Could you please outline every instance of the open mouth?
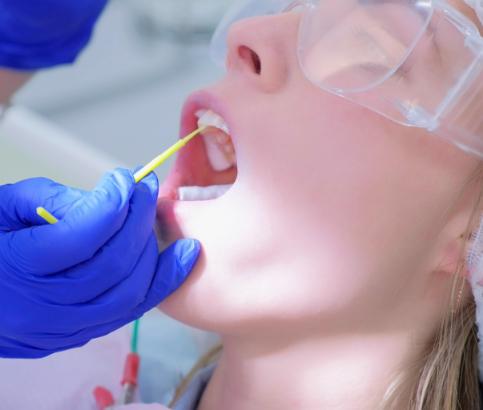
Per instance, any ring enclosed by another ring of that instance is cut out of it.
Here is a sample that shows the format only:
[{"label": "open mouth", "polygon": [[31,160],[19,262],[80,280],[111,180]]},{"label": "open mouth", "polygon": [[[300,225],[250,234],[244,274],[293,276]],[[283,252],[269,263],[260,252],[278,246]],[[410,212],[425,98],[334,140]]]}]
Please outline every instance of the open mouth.
[{"label": "open mouth", "polygon": [[227,193],[236,181],[238,172],[236,150],[229,125],[225,119],[213,109],[196,102],[189,102],[185,108],[182,121],[181,134],[186,135],[200,127],[205,127],[204,131],[187,145],[178,155],[175,164],[166,181],[160,189],[160,198],[181,201],[203,201],[216,199]]}]

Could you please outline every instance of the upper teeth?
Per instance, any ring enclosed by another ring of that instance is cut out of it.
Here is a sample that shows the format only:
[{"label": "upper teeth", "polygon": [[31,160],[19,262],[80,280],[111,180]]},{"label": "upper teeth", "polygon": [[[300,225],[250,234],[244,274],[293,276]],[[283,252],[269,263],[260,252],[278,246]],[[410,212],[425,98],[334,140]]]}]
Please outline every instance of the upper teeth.
[{"label": "upper teeth", "polygon": [[236,159],[234,147],[230,136],[230,132],[226,123],[222,117],[210,110],[200,110],[195,114],[198,118],[198,127],[207,127],[202,133],[205,142],[206,152],[212,168],[216,171],[224,171],[236,165]]},{"label": "upper teeth", "polygon": [[198,117],[198,127],[212,127],[217,128],[221,130],[227,134],[231,134],[228,126],[222,117],[211,110],[202,109],[196,112],[196,116]]}]

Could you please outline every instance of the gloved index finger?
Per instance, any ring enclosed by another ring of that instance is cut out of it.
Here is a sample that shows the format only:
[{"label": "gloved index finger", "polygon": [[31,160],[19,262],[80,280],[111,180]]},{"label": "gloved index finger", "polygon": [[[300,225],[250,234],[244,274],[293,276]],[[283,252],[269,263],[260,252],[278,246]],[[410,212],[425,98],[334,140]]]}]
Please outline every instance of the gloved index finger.
[{"label": "gloved index finger", "polygon": [[13,232],[3,239],[9,241],[9,252],[7,256],[22,272],[36,274],[54,273],[67,269],[92,258],[96,253],[123,225],[129,209],[129,203],[134,187],[134,178],[130,171],[123,169],[118,169],[105,175],[101,181],[93,191],[85,194],[64,216],[57,224],[38,226]]}]

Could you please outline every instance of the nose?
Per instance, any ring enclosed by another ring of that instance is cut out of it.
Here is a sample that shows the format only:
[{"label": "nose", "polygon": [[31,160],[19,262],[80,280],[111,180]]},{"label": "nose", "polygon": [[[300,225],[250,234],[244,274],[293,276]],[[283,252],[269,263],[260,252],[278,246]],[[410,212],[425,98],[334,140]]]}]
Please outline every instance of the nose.
[{"label": "nose", "polygon": [[293,13],[285,13],[281,15],[257,17],[243,20],[234,24],[231,28],[228,35],[228,52],[226,64],[229,73],[243,76],[251,84],[264,92],[275,92],[279,89],[283,88],[289,77],[291,68],[296,68],[296,42],[299,17]]}]

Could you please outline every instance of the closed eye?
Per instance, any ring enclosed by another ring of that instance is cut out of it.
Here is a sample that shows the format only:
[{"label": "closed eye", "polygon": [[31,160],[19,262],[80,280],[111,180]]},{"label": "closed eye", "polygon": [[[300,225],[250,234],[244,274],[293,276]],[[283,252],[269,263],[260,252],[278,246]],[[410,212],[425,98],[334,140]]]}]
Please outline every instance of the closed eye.
[{"label": "closed eye", "polygon": [[[386,76],[389,70],[390,72],[390,68],[381,64],[375,63],[363,63],[359,65],[359,67],[372,75],[379,76]],[[410,67],[406,67],[406,64],[402,64],[393,74],[397,79],[408,80],[409,73],[411,69]]]}]

